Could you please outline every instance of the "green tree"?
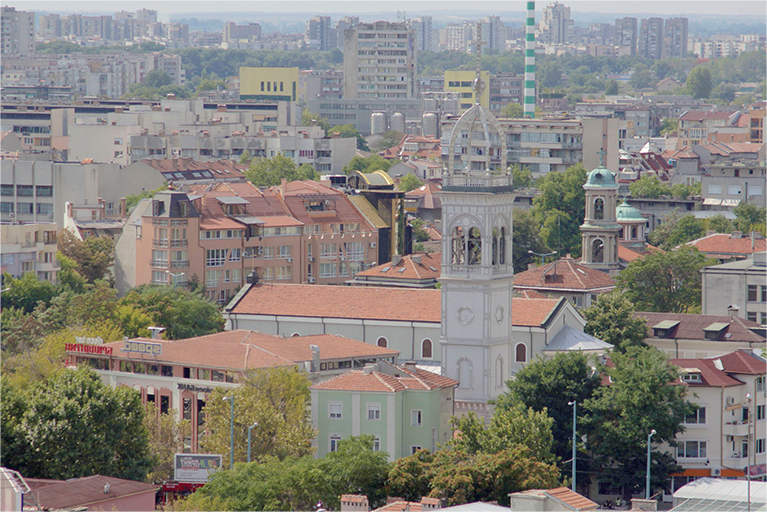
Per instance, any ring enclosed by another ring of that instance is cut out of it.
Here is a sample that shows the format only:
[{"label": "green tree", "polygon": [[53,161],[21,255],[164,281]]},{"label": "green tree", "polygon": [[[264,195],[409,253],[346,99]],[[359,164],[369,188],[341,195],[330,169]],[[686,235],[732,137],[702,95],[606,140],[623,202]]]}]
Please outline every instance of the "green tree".
[{"label": "green tree", "polygon": [[613,345],[615,351],[624,352],[631,346],[646,346],[644,340],[647,334],[647,326],[643,319],[633,317],[634,305],[619,292],[614,290],[610,293],[605,293],[598,295],[597,300],[588,308],[581,311],[587,322],[585,329],[587,333]]},{"label": "green tree", "polygon": [[513,213],[514,225],[513,234],[512,255],[513,265],[515,272],[521,272],[527,270],[529,264],[536,262],[536,257],[528,251],[540,254],[546,254],[552,251],[541,241],[542,237],[540,225],[538,221],[529,210],[520,208],[515,208]]},{"label": "green tree", "polygon": [[247,178],[255,185],[259,187],[279,186],[283,178],[289,182],[298,180],[313,179],[317,178],[317,174],[311,166],[307,164],[297,167],[295,161],[281,153],[269,159],[261,158],[252,161],[250,167],[245,173]]},{"label": "green tree", "polygon": [[241,155],[239,161],[242,164],[250,164],[251,161],[253,157],[252,156],[248,150],[245,150]]},{"label": "green tree", "polygon": [[141,311],[150,317],[154,325],[166,327],[166,336],[170,339],[181,339],[216,333],[222,331],[224,327],[224,321],[216,304],[212,302],[200,293],[173,286],[149,284],[139,286],[130,290],[128,294],[119,301],[119,305],[130,305]]},{"label": "green tree", "polygon": [[331,126],[327,118],[322,117],[318,114],[312,113],[307,109],[302,110],[302,115],[301,126],[320,126],[329,136],[329,133]]},{"label": "green tree", "polygon": [[656,431],[653,440],[652,468],[653,488],[667,487],[671,474],[681,469],[676,463],[673,454],[659,448],[664,442],[676,446],[675,436],[684,431],[683,423],[685,416],[694,410],[694,406],[686,400],[686,386],[676,384],[680,377],[679,369],[669,365],[666,356],[655,348],[629,347],[625,354],[617,353],[612,354],[613,367],[601,367],[611,380],[611,386],[602,386],[595,391],[594,397],[584,403],[586,413],[582,423],[588,435],[588,446],[593,455],[600,479],[623,489],[624,499],[629,500],[630,496],[643,488],[645,481],[647,438],[652,429]]},{"label": "green tree", "polygon": [[706,220],[706,226],[707,230],[712,230],[718,233],[730,233],[734,228],[734,223],[722,215],[718,214],[710,217]]},{"label": "green tree", "polygon": [[154,195],[162,191],[167,190],[168,186],[166,181],[161,186],[156,189],[152,190],[143,190],[139,194],[128,195],[126,198],[126,205],[128,212],[139,203],[142,199],[155,197]]},{"label": "green tree", "polygon": [[356,138],[357,149],[363,151],[370,151],[367,142],[358,130],[351,124],[346,124],[344,125],[338,125],[331,128],[327,134],[328,136],[337,132],[341,138]]},{"label": "green tree", "polygon": [[420,501],[422,497],[428,496],[431,491],[431,485],[429,469],[434,460],[434,454],[426,450],[418,450],[415,454],[397,459],[390,467],[387,482],[387,495],[401,497],[408,501]]},{"label": "green tree", "polygon": [[423,185],[423,183],[415,174],[409,173],[402,177],[399,184],[398,189],[404,192],[409,192]]},{"label": "green tree", "polygon": [[511,102],[506,105],[501,109],[500,113],[500,117],[504,118],[513,119],[522,118],[524,114],[524,110],[521,104],[515,102]]},{"label": "green tree", "polygon": [[712,79],[710,69],[706,66],[697,66],[689,74],[685,83],[685,88],[688,93],[697,99],[710,97],[712,90]]},{"label": "green tree", "polygon": [[327,455],[323,465],[335,483],[338,496],[351,490],[366,496],[374,507],[383,505],[386,500],[385,486],[390,466],[387,459],[387,453],[379,451],[374,451],[374,435],[364,435],[357,437],[351,437],[341,441],[338,446],[338,450]]},{"label": "green tree", "polygon": [[168,73],[163,70],[159,69],[154,69],[146,74],[142,82],[141,82],[144,86],[154,88],[158,88],[169,85],[173,84],[173,79]]},{"label": "green tree", "polygon": [[626,269],[618,275],[617,280],[627,299],[633,303],[638,311],[685,313],[696,310],[700,306],[701,296],[701,276],[700,271],[704,266],[715,264],[715,260],[707,259],[705,255],[693,247],[683,246],[677,249],[665,252],[659,251],[652,252],[629,263]]},{"label": "green tree", "polygon": [[617,81],[613,79],[608,81],[607,84],[605,91],[605,95],[615,95],[619,94],[619,87]]},{"label": "green tree", "polygon": [[3,292],[0,294],[2,309],[11,308],[17,308],[21,310],[25,313],[31,313],[40,301],[47,306],[56,294],[56,287],[46,280],[38,280],[36,273],[32,272],[27,272],[17,279],[6,273],[3,274],[2,279]]},{"label": "green tree", "polygon": [[651,88],[655,85],[656,81],[654,75],[650,70],[646,69],[637,70],[633,73],[629,82],[632,87],[636,90],[646,89]]},{"label": "green tree", "polygon": [[399,144],[402,140],[405,135],[401,132],[395,130],[391,130],[382,134],[382,138],[378,145],[378,150],[383,151]]},{"label": "green tree", "polygon": [[752,203],[742,202],[734,208],[733,212],[736,216],[735,227],[744,233],[748,233],[752,231],[759,231],[765,234],[765,221],[767,214],[767,210]]},{"label": "green tree", "polygon": [[349,174],[355,171],[358,171],[364,173],[370,173],[379,170],[386,172],[392,166],[399,162],[398,160],[388,160],[376,154],[367,157],[355,156],[351,160],[343,169],[344,173]]},{"label": "green tree", "polygon": [[174,458],[176,453],[182,453],[184,449],[184,439],[191,436],[191,424],[189,420],[178,420],[178,411],[172,410],[167,413],[160,413],[158,422],[157,408],[151,404],[146,404],[145,409],[144,426],[148,433],[149,445],[150,452],[153,456],[152,465],[147,477],[148,481],[158,483],[168,480],[174,480]]},{"label": "green tree", "polygon": [[660,128],[660,135],[663,136],[668,135],[677,131],[679,122],[678,118],[665,118],[662,122]]},{"label": "green tree", "polygon": [[564,173],[558,172],[549,172],[536,182],[541,193],[534,199],[533,215],[538,222],[542,224],[541,233],[543,243],[547,246],[557,250],[560,255],[570,253],[574,256],[580,255],[581,249],[581,237],[580,226],[585,216],[585,193],[583,186],[586,181],[587,173],[582,164],[577,164],[567,169]]},{"label": "green tree", "polygon": [[70,229],[63,229],[58,233],[57,241],[59,252],[66,257],[71,258],[77,265],[77,272],[90,283],[100,279],[112,278],[110,268],[114,262],[114,240],[108,236],[90,237],[83,240],[78,239]]},{"label": "green tree", "polygon": [[294,367],[275,367],[248,373],[241,387],[230,389],[217,388],[211,395],[205,408],[205,428],[208,433],[201,441],[202,447],[209,453],[223,453],[228,467],[230,440],[230,403],[223,400],[224,396],[234,396],[235,418],[235,461],[247,461],[247,427],[258,422],[257,428],[252,429],[252,456],[257,460],[268,455],[282,459],[292,456],[299,457],[312,453],[311,440],[315,436],[307,412],[309,405],[309,380]]},{"label": "green tree", "polygon": [[23,407],[23,414],[18,422],[18,404],[14,405],[15,416],[9,418],[11,429],[18,438],[10,454],[3,449],[4,463],[32,478],[65,479],[99,474],[134,480],[144,480],[151,465],[151,455],[148,448],[148,436],[144,424],[144,411],[139,393],[125,387],[112,388],[102,383],[101,379],[93,370],[81,369],[61,372],[49,380],[37,384],[31,391]]},{"label": "green tree", "polygon": [[632,197],[657,198],[671,195],[671,191],[669,186],[663,183],[655,176],[644,175],[638,180],[629,185],[629,190]]},{"label": "green tree", "polygon": [[600,378],[592,371],[592,364],[587,355],[580,353],[559,352],[553,358],[539,359],[531,362],[518,372],[514,379],[507,382],[508,390],[496,399],[496,411],[499,412],[521,406],[546,414],[552,419],[551,430],[553,438],[553,452],[559,460],[571,459],[572,448],[571,439],[572,407],[567,403],[574,400],[580,405],[587,399],[591,397],[600,384]]},{"label": "green tree", "polygon": [[207,79],[202,79],[195,89],[197,93],[214,90],[219,90],[225,88],[226,82],[220,79],[206,78]]},{"label": "green tree", "polygon": [[528,167],[523,167],[517,164],[511,165],[511,169],[513,184],[515,189],[519,189],[532,187],[534,184],[534,180],[532,173]]}]

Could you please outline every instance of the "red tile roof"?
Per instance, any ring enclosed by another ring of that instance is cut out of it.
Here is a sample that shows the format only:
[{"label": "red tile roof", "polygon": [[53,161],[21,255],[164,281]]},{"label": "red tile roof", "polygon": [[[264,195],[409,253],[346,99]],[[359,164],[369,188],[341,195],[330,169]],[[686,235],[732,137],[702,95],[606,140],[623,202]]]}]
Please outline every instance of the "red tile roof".
[{"label": "red tile roof", "polygon": [[765,343],[765,338],[753,332],[751,328],[762,328],[759,323],[736,317],[710,315],[667,313],[643,312],[635,312],[633,316],[645,319],[649,332],[648,337],[656,338],[653,327],[663,321],[675,321],[680,323],[663,339],[706,340],[704,329],[716,323],[727,324],[716,341],[729,342],[746,342]]},{"label": "red tile roof", "polygon": [[662,250],[649,244],[646,244],[646,249],[644,252],[640,252],[632,248],[627,247],[619,243],[617,252],[619,259],[625,261],[630,262],[651,252],[662,251]]},{"label": "red tile roof", "polygon": [[691,373],[700,372],[702,382],[678,381],[692,387],[727,387],[744,385],[743,382],[730,376],[725,372],[717,368],[713,359],[669,359],[670,364],[677,366],[681,369],[683,373]]},{"label": "red tile roof", "polygon": [[755,375],[759,375],[767,373],[767,363],[764,359],[756,357],[752,352],[743,350],[738,350],[712,359],[719,359],[725,371],[729,373]]},{"label": "red tile roof", "polygon": [[686,245],[690,245],[695,247],[700,251],[707,254],[741,256],[749,255],[755,252],[763,252],[767,250],[767,240],[761,238],[752,240],[750,236],[745,235],[740,238],[735,238],[730,234],[716,233],[687,243]]},{"label": "red tile roof", "polygon": [[409,368],[405,365],[387,365],[395,372],[393,376],[386,372],[375,370],[368,372],[364,370],[353,370],[318,384],[313,385],[311,389],[356,391],[367,392],[401,392],[407,390],[424,390],[428,391],[448,387],[456,387],[459,382],[421,369]]},{"label": "red tile roof", "polygon": [[162,344],[162,355],[153,355],[119,351],[124,346],[122,341],[105,344],[104,346],[114,348],[115,358],[139,360],[242,371],[250,369],[278,366],[289,366],[312,360],[311,344],[319,347],[321,361],[330,360],[373,357],[386,358],[399,355],[398,351],[373,345],[336,335],[316,335],[285,338],[263,333],[241,330],[236,330],[179,340],[164,340],[137,338],[133,340]]},{"label": "red tile roof", "polygon": [[[310,180],[293,181],[272,189],[280,195],[291,216],[305,224],[348,223],[361,223],[369,229],[372,229],[365,217],[357,210],[343,192]],[[321,217],[311,215],[304,206],[305,196],[321,196],[331,202],[333,209],[323,213]]]},{"label": "red tile roof", "polygon": [[[440,290],[395,288],[294,284],[259,284],[251,287],[229,312],[234,314],[294,316],[427,322],[441,323],[441,294]],[[540,327],[560,303],[560,299],[534,299],[512,298],[512,325]]]},{"label": "red tile roof", "polygon": [[731,112],[719,111],[690,111],[683,114],[679,119],[685,121],[703,121],[707,120],[728,119],[732,114]]},{"label": "red tile roof", "polygon": [[141,161],[161,172],[177,172],[190,171],[211,170],[215,178],[237,178],[244,179],[244,172],[248,169],[247,165],[239,163],[233,160],[207,161],[203,162],[194,160],[191,158],[175,158],[171,159],[148,159]]},{"label": "red tile roof", "polygon": [[544,492],[553,498],[566,504],[578,511],[585,510],[597,510],[598,504],[583,496],[565,487],[550,489]]},{"label": "red tile roof", "polygon": [[[356,276],[402,280],[413,280],[436,279],[440,277],[441,273],[441,253],[424,253],[420,254],[413,254],[405,256],[394,266],[391,261],[356,274]],[[420,256],[420,263],[416,263],[413,258],[415,256],[417,260]],[[388,269],[384,273],[383,269]]]},{"label": "red tile roof", "polygon": [[[155,493],[161,486],[152,484],[99,475],[49,483],[35,488],[32,492],[35,497],[30,497],[24,501],[36,502],[46,510],[72,509],[78,507],[99,508],[98,503],[113,500],[120,497],[145,493]],[[104,494],[105,484],[109,484],[109,492]],[[26,479],[31,482],[35,479]]]},{"label": "red tile roof", "polygon": [[703,148],[713,154],[723,156],[729,156],[736,153],[758,153],[761,149],[763,145],[762,143],[757,143],[741,142],[743,143],[732,142],[726,143],[716,141],[718,142],[710,142],[702,145]]},{"label": "red tile roof", "polygon": [[564,257],[552,263],[526,270],[515,275],[514,288],[529,288],[551,290],[572,290],[577,291],[600,290],[608,290],[615,287],[615,281],[606,273],[578,264],[572,258]]}]

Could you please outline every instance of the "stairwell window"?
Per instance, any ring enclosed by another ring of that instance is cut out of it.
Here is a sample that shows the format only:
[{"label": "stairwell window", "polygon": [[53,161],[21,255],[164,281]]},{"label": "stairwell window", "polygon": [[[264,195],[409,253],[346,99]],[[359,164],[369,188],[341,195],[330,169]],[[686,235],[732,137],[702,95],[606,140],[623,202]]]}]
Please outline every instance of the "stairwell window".
[{"label": "stairwell window", "polygon": [[343,413],[343,402],[329,402],[328,406],[329,412],[329,419],[342,419]]}]

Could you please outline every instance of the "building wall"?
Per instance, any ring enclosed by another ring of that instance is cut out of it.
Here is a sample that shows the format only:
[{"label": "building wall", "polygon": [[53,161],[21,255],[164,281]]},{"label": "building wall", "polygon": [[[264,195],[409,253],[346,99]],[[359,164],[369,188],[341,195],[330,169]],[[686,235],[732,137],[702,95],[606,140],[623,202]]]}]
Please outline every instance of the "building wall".
[{"label": "building wall", "polygon": [[[702,273],[702,315],[729,315],[728,306],[737,305],[740,309],[738,313],[739,317],[759,322],[767,326],[767,303],[763,299],[767,294],[767,269],[764,265],[764,252],[742,262],[737,262],[703,268]],[[749,300],[749,285],[754,290],[755,300]],[[753,262],[761,258],[761,264]]]},{"label": "building wall", "polygon": [[[444,72],[445,82],[444,91],[458,94],[461,99],[461,111],[465,111],[478,101],[472,88],[476,75],[476,71],[467,71],[449,70]],[[481,76],[485,83],[485,87],[482,94],[479,99],[480,104],[486,109],[490,108],[489,102],[490,90],[490,73],[486,71],[482,71]]]},{"label": "building wall", "polygon": [[299,82],[299,71],[297,67],[278,68],[274,67],[240,67],[240,98],[246,100],[271,100],[296,101],[303,94],[298,90]]},{"label": "building wall", "polygon": [[3,224],[1,238],[2,252],[2,273],[7,273],[17,278],[28,272],[34,272],[39,280],[56,281],[56,275],[60,268],[56,259],[57,247],[56,241],[58,226],[54,223],[17,224]]}]

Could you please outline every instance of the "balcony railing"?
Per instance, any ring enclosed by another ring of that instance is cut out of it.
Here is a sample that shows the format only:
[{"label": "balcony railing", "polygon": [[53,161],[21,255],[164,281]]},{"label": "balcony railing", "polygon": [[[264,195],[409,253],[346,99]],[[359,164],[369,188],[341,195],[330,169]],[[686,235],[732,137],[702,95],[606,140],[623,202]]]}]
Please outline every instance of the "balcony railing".
[{"label": "balcony railing", "polygon": [[187,247],[188,243],[188,240],[184,239],[173,239],[175,240],[171,240],[171,245],[169,245],[173,248],[183,247]]},{"label": "balcony railing", "polygon": [[171,268],[174,269],[179,269],[188,268],[189,266],[189,260],[176,260],[171,262]]},{"label": "balcony railing", "polygon": [[151,260],[150,265],[154,268],[158,268],[167,269],[168,267],[168,261],[166,260]]},{"label": "balcony railing", "polygon": [[153,247],[162,248],[167,248],[168,246],[168,239],[154,239],[153,242]]}]

